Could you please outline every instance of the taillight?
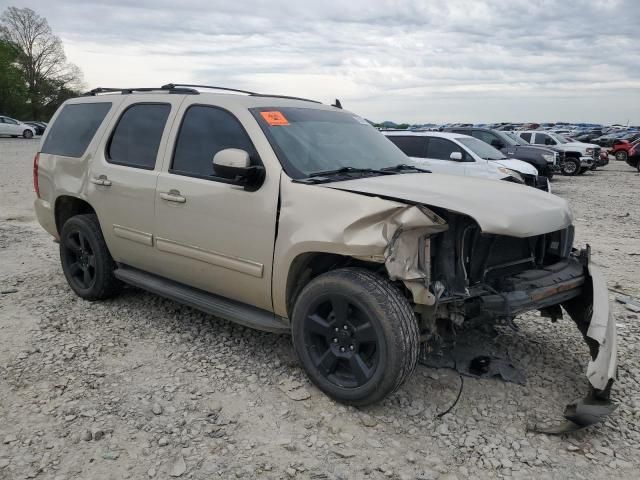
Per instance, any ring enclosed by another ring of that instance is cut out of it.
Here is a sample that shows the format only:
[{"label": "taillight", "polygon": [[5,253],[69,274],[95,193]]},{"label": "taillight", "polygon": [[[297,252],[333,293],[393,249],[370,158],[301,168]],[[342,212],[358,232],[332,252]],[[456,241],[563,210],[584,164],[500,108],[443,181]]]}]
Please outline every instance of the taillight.
[{"label": "taillight", "polygon": [[40,198],[39,183],[38,175],[39,161],[39,152],[35,154],[33,165],[33,179],[34,189],[36,194],[38,198]]}]

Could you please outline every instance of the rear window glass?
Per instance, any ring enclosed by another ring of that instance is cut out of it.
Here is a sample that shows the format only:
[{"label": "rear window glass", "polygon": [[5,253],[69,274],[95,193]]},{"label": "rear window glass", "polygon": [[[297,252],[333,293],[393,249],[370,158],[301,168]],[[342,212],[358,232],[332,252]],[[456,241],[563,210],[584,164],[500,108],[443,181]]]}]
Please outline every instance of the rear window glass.
[{"label": "rear window glass", "polygon": [[110,102],[71,104],[64,106],[53,125],[49,127],[49,132],[42,148],[42,153],[72,157],[81,157],[87,148],[112,105]]}]

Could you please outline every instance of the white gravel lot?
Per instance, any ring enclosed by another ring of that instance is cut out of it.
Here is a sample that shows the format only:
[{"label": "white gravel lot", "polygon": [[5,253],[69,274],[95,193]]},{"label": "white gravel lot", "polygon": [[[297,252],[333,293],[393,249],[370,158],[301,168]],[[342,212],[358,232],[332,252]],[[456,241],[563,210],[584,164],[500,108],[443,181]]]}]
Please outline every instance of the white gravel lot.
[{"label": "white gravel lot", "polygon": [[[507,331],[499,338],[528,377],[526,386],[466,378],[459,403],[443,418],[435,416],[449,407],[458,393],[460,379],[457,372],[420,367],[404,388],[378,405],[360,410],[336,404],[310,385],[295,359],[289,338],[246,329],[132,288],[113,300],[93,304],[79,299],[68,288],[59,265],[57,246],[35,221],[32,206],[32,162],[39,140],[0,139],[0,318],[0,480],[31,478],[43,479],[248,478],[352,479],[577,478],[637,478],[640,467],[640,380],[638,315],[614,302],[618,320],[620,377],[612,394],[620,406],[605,423],[571,435],[557,437],[528,433],[525,426],[535,418],[561,420],[564,406],[586,393],[587,348],[570,318],[553,324],[533,314],[518,320],[519,332]],[[614,162],[603,169],[580,177],[554,179],[553,191],[569,200],[574,211],[578,243],[591,243],[594,260],[605,268],[611,287],[640,299],[640,212],[637,193],[640,176],[625,164]]]}]

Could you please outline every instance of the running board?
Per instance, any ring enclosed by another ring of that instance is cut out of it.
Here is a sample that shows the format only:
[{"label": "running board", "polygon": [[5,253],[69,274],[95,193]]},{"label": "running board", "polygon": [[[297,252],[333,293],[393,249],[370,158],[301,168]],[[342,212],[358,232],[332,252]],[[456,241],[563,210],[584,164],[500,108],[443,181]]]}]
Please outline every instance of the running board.
[{"label": "running board", "polygon": [[290,327],[287,320],[272,313],[258,308],[197,289],[162,277],[129,267],[121,266],[114,271],[115,277],[126,283],[199,310],[214,316],[228,320],[254,329],[276,333],[290,333]]}]

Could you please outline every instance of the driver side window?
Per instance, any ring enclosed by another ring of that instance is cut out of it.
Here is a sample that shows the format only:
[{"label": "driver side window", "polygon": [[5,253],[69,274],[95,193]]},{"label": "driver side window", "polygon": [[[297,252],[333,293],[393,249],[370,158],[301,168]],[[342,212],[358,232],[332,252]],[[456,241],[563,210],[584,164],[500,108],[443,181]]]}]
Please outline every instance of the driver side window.
[{"label": "driver side window", "polygon": [[445,160],[450,160],[451,153],[458,152],[461,154],[464,162],[465,154],[460,147],[451,141],[443,138],[435,137],[431,137],[428,142],[426,158]]},{"label": "driver side window", "polygon": [[549,135],[542,133],[536,133],[534,144],[544,145],[553,145],[556,143]]}]

